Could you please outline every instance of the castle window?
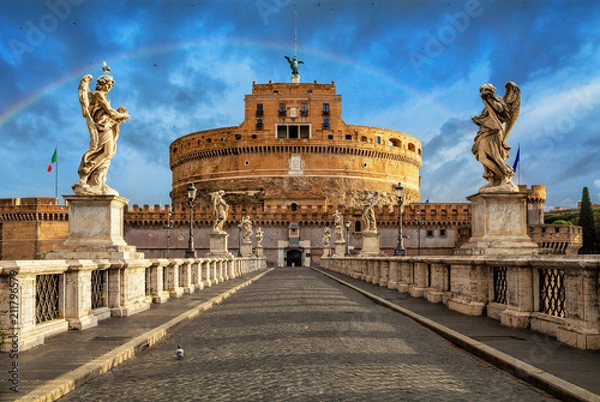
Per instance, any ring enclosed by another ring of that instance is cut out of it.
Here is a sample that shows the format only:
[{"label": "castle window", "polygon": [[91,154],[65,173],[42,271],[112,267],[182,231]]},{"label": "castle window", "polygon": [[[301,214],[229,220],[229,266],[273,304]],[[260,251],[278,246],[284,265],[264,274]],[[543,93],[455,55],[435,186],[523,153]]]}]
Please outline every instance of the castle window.
[{"label": "castle window", "polygon": [[277,124],[276,127],[277,139],[310,139],[310,125],[306,124]]},{"label": "castle window", "polygon": [[360,139],[361,142],[368,142],[368,140],[366,136],[361,136]]},{"label": "castle window", "polygon": [[284,103],[280,103],[279,106],[279,116],[285,116],[286,114],[286,104]]},{"label": "castle window", "polygon": [[433,230],[427,230],[426,235],[426,237],[433,237]]},{"label": "castle window", "polygon": [[302,103],[301,106],[301,116],[308,116],[308,107],[307,103]]},{"label": "castle window", "polygon": [[252,134],[251,137],[253,140],[256,140],[258,136],[256,135],[258,134]]},{"label": "castle window", "polygon": [[440,229],[440,236],[442,237],[446,237],[447,233],[446,235],[446,229]]},{"label": "castle window", "polygon": [[329,120],[330,119],[324,119],[323,122],[323,128],[328,128],[330,127]]},{"label": "castle window", "polygon": [[235,139],[237,140],[241,140],[241,137],[243,137],[239,134],[235,134]]},{"label": "castle window", "polygon": [[396,138],[391,138],[389,141],[389,145],[395,147],[401,147],[401,145],[402,145],[400,140]]},{"label": "castle window", "polygon": [[377,137],[376,135],[376,144],[381,144],[382,142],[382,137],[378,135]]},{"label": "castle window", "polygon": [[409,143],[408,146],[408,150],[414,152],[416,151],[415,145],[413,143]]},{"label": "castle window", "polygon": [[264,113],[263,108],[263,104],[257,104],[256,115],[257,116],[263,116]]},{"label": "castle window", "polygon": [[207,140],[207,143],[211,143],[212,141],[211,137],[210,139],[209,137]]},{"label": "castle window", "polygon": [[355,222],[354,227],[354,231],[357,232],[361,232],[361,223],[359,220]]},{"label": "castle window", "polygon": [[346,140],[352,140],[352,135],[350,134],[346,134],[345,137]]},{"label": "castle window", "polygon": [[324,103],[323,106],[323,114],[324,116],[328,116],[330,113],[330,107],[329,103]]},{"label": "castle window", "polygon": [[257,118],[256,127],[258,130],[262,130],[263,128],[263,119],[258,119]]},{"label": "castle window", "polygon": [[247,160],[244,162],[245,166],[249,166],[250,162]]},{"label": "castle window", "polygon": [[291,206],[291,210],[292,212],[296,212],[298,207],[298,204],[296,203],[292,203]]},{"label": "castle window", "polygon": [[334,135],[333,134],[329,134],[328,137],[329,140],[333,140],[334,139]]},{"label": "castle window", "polygon": [[314,92],[311,90],[307,90],[307,94],[311,94]]}]

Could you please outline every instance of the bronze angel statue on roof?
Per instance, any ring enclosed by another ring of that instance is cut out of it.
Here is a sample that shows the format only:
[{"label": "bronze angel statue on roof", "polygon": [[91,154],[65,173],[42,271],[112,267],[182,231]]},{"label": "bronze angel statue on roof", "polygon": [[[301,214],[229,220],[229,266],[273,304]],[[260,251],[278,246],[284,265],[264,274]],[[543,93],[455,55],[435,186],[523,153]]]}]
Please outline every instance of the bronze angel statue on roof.
[{"label": "bronze angel statue on roof", "polygon": [[499,192],[506,191],[511,192],[518,191],[518,187],[510,180],[514,175],[512,167],[506,163],[510,149],[506,141],[519,114],[520,108],[520,88],[513,82],[506,82],[505,87],[505,95],[501,97],[495,95],[496,89],[492,84],[485,84],[480,87],[480,92],[484,107],[481,114],[472,118],[472,122],[479,127],[472,150],[476,158],[484,167],[483,177],[489,182],[478,191],[483,192]]},{"label": "bronze angel statue on roof", "polygon": [[287,60],[292,71],[292,76],[296,77],[299,76],[299,64],[304,64],[304,62],[300,60],[297,59],[299,58],[295,55],[294,54],[293,58],[287,57],[289,56],[284,56]]},{"label": "bronze angel statue on roof", "polygon": [[104,74],[97,79],[94,93],[90,91],[89,84],[93,79],[92,75],[87,74],[81,79],[78,91],[82,114],[85,119],[90,136],[89,149],[82,157],[78,170],[80,180],[72,185],[73,192],[80,195],[118,195],[117,191],[106,185],[106,177],[110,161],[116,153],[116,147],[119,134],[119,125],[130,118],[127,109],[122,106],[115,110],[111,106],[107,95],[114,85],[114,79],[106,74],[110,69],[105,64],[103,68]]}]

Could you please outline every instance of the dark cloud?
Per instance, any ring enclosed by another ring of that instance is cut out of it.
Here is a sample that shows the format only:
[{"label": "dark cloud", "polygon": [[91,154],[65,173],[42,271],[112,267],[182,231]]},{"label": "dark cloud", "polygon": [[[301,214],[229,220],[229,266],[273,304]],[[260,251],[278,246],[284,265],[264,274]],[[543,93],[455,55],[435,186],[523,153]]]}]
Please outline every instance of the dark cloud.
[{"label": "dark cloud", "polygon": [[[290,72],[283,56],[294,52],[294,10],[298,21],[298,56],[306,62],[301,69],[302,81],[336,82],[344,101],[343,119],[348,123],[387,127],[381,120],[409,124],[395,114],[409,120],[424,145],[423,192],[443,200],[460,200],[482,184],[481,168],[469,152],[475,130],[468,118],[481,110],[476,88],[484,82],[493,82],[499,89],[507,80],[518,82],[527,101],[540,103],[537,92],[525,92],[528,87],[554,86],[558,103],[570,87],[597,84],[600,3],[594,1],[550,2],[539,0],[519,1],[433,0],[311,1],[250,1],[234,0],[117,2],[106,0],[87,0],[82,2],[0,1],[0,74],[4,86],[0,94],[0,155],[8,166],[22,166],[17,174],[13,168],[0,169],[0,197],[29,196],[33,187],[49,195],[54,190],[44,169],[57,143],[61,168],[61,193],[67,193],[89,139],[77,100],[77,86],[81,76],[89,72],[98,77],[103,59],[111,65],[117,84],[109,96],[114,105],[125,105],[133,118],[124,124],[110,179],[127,188],[125,196],[140,204],[153,203],[159,192],[167,203],[169,189],[168,146],[175,138],[195,131],[240,124],[244,114],[243,95],[251,92],[251,82],[288,81]],[[522,142],[529,181],[548,182],[549,204],[564,200],[569,190],[577,200],[583,183],[597,177],[593,155],[598,153],[597,106],[574,119],[572,130],[564,134],[555,129],[569,117],[567,104],[561,117],[546,113],[537,121],[529,121],[528,132],[515,131],[510,141]],[[135,178],[150,165],[164,181],[139,188],[116,172],[120,169]],[[412,110],[409,116],[394,108],[395,104]],[[47,4],[70,4],[58,10]],[[544,131],[548,122],[554,125],[553,132]]]}]

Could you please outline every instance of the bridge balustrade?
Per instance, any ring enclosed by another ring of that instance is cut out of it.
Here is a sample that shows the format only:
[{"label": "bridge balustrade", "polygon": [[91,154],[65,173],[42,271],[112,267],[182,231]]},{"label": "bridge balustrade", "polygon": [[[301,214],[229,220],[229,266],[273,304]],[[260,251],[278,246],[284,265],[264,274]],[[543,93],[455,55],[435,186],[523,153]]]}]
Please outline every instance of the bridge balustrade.
[{"label": "bridge balustrade", "polygon": [[152,303],[164,303],[168,300],[266,267],[264,258],[235,258],[193,258],[114,260],[0,260],[0,352],[22,351],[43,344],[46,337],[72,329],[84,330],[97,325],[98,321],[111,316],[126,317],[147,310]]},{"label": "bridge balustrade", "polygon": [[600,256],[571,255],[567,256],[549,255],[533,256],[435,256],[369,257],[329,257],[320,259],[321,267],[334,272],[409,294],[414,297],[424,298],[433,303],[442,303],[451,309],[469,315],[486,315],[498,320],[505,325],[520,328],[530,328],[557,338],[561,342],[581,349],[600,349]]}]

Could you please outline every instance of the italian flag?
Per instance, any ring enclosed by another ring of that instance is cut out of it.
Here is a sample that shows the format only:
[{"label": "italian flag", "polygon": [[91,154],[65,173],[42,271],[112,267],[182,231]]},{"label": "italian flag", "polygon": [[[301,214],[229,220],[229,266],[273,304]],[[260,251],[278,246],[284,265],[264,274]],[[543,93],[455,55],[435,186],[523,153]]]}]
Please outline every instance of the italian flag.
[{"label": "italian flag", "polygon": [[55,148],[53,155],[52,155],[50,164],[48,166],[47,170],[48,172],[52,172],[55,162],[56,164],[57,158],[57,148]]}]

